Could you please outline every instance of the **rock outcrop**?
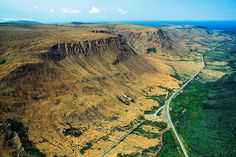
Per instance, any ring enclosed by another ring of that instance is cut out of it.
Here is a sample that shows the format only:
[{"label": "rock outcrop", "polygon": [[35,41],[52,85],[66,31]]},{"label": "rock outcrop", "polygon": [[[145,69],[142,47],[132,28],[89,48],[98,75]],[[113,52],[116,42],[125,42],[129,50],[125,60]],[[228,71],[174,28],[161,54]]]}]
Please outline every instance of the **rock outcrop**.
[{"label": "rock outcrop", "polygon": [[124,37],[130,45],[136,49],[139,53],[146,53],[147,49],[150,48],[154,48],[158,50],[158,52],[165,51],[173,51],[174,49],[174,44],[173,40],[169,37],[167,32],[163,30],[159,29],[155,30],[157,31],[133,31],[127,30],[129,31],[124,31],[118,32],[119,34],[120,35]]},{"label": "rock outcrop", "polygon": [[82,56],[88,57],[94,55],[95,55],[109,51],[109,52],[114,53],[119,51],[116,58],[112,63],[117,64],[123,60],[127,59],[128,57],[132,55],[136,55],[135,51],[131,48],[121,36],[117,36],[119,37],[113,37],[95,40],[86,41],[82,41],[73,43],[61,43],[54,45],[50,48],[48,53],[42,55],[45,57],[43,58],[54,61],[59,61],[65,59],[66,57],[84,55]]}]

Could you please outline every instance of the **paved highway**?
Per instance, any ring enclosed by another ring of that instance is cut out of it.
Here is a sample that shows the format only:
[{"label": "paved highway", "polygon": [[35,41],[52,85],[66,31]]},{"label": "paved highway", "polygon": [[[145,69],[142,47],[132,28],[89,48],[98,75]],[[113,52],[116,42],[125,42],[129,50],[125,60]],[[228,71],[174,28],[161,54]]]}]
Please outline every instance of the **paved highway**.
[{"label": "paved highway", "polygon": [[[155,114],[159,113],[166,105],[167,107],[167,113],[168,121],[170,122],[170,126],[172,129],[180,145],[185,157],[188,157],[188,154],[186,148],[185,148],[183,143],[173,124],[170,114],[170,104],[172,100],[176,97],[179,92],[183,90],[205,67],[205,63],[204,56],[205,53],[203,53],[201,57],[202,63],[201,67],[194,75],[190,76],[192,77],[183,85],[168,99],[167,103],[160,108],[159,108]],[[146,121],[144,119],[143,121],[135,126],[128,132],[117,141],[111,146],[106,150],[103,153],[100,157],[104,157],[107,154],[121,142],[128,136],[136,129],[140,126]],[[211,51],[212,51],[221,46],[225,44],[225,43],[222,44],[217,46],[210,50]],[[232,40],[229,42],[231,42],[235,41],[235,37],[233,36],[232,35]]]},{"label": "paved highway", "polygon": [[203,53],[202,55],[202,65],[200,69],[180,88],[168,99],[167,104],[167,114],[168,120],[170,124],[170,126],[172,129],[180,145],[185,157],[189,157],[188,156],[187,150],[186,150],[182,141],[173,124],[170,114],[170,104],[173,99],[174,98],[175,98],[177,94],[187,86],[201,71],[205,66],[204,55]]},{"label": "paved highway", "polygon": [[[206,53],[203,53],[202,56],[202,65],[201,67],[189,80],[180,88],[169,98],[166,105],[167,105],[167,116],[170,123],[170,125],[178,141],[179,145],[180,145],[185,157],[188,157],[188,154],[186,148],[185,148],[183,143],[173,124],[170,114],[170,104],[174,97],[175,98],[180,91],[181,91],[194,79],[205,67],[204,54]],[[221,46],[225,44],[224,42],[223,44],[221,44],[217,46],[210,50],[211,51],[212,51]],[[232,40],[229,41],[231,42],[235,41],[235,37],[233,36],[232,35]]]}]

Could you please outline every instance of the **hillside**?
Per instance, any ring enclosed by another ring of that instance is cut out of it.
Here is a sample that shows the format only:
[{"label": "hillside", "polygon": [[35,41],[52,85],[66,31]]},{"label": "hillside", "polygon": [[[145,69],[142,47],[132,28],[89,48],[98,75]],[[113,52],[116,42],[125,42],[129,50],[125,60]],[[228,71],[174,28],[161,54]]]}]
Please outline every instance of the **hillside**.
[{"label": "hillside", "polygon": [[[201,64],[199,59],[200,53],[192,53],[183,45],[177,45],[182,36],[178,31],[174,33],[180,34],[178,38],[170,35],[169,27],[164,30],[148,27],[124,25],[80,25],[76,26],[64,25],[60,26],[48,25],[36,25],[29,27],[13,26],[0,26],[0,82],[1,142],[0,153],[6,156],[20,154],[24,156],[30,155],[41,156],[83,156],[96,156],[100,154],[125,133],[134,125],[142,119],[145,111],[151,110],[153,106],[158,107],[161,101],[156,102],[147,96],[167,95],[169,90],[177,88],[182,81],[177,78],[178,73],[188,76],[198,69]],[[145,145],[138,145],[130,151],[144,149],[153,145],[161,145],[161,140],[150,142],[149,138],[136,135],[136,139],[141,138]],[[206,37],[215,37],[214,41],[223,41],[227,39],[227,35],[220,36],[216,33],[205,33]],[[146,50],[153,47],[157,49],[157,53],[146,54]],[[199,43],[199,52],[204,50],[206,46]],[[202,32],[198,37],[196,32],[196,39],[202,37]],[[190,42],[191,35],[184,43]],[[180,53],[179,49],[187,51]],[[187,33],[184,28],[182,34]]]}]

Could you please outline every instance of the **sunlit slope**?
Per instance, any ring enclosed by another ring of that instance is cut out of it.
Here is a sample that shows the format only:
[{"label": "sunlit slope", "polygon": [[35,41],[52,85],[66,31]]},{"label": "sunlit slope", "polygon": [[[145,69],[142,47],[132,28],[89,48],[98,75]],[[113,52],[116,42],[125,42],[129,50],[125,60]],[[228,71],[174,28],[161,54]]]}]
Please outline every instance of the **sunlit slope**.
[{"label": "sunlit slope", "polygon": [[[1,114],[0,121],[2,125],[1,147],[0,151],[7,155],[15,152],[24,155],[43,155],[94,156],[100,154],[110,146],[127,131],[127,127],[136,124],[140,119],[144,112],[159,104],[147,98],[147,96],[168,94],[168,89],[178,88],[180,83],[185,80],[180,80],[177,73],[188,76],[195,72],[201,64],[199,59],[200,53],[205,47],[200,45],[198,51],[192,52],[183,45],[178,46],[178,40],[173,36],[169,35],[170,31],[147,27],[124,25],[84,25],[80,26],[70,25],[55,26],[51,25],[41,25],[31,26],[23,27],[5,26],[0,28],[0,110]],[[147,48],[156,48],[156,52],[147,53]],[[153,143],[146,140],[144,147],[150,147]],[[223,40],[227,37],[217,37],[212,34],[218,40]]]},{"label": "sunlit slope", "polygon": [[[143,94],[141,89],[152,82],[145,81],[142,77],[145,74],[152,74],[152,77],[160,77],[160,85],[165,84],[163,77],[170,80],[170,85],[174,87],[178,86],[177,82],[169,76],[160,73],[153,65],[148,63],[147,60],[137,54],[126,42],[126,40],[119,36],[101,33],[95,33],[81,29],[75,29],[64,27],[58,28],[54,28],[43,26],[47,28],[3,28],[1,31],[1,59],[5,61],[1,65],[1,71],[0,75],[1,79],[1,122],[12,125],[17,125],[27,128],[28,139],[33,142],[32,144],[26,143],[22,144],[13,142],[16,147],[10,147],[9,152],[15,150],[24,154],[38,153],[38,149],[42,154],[51,155],[71,155],[86,154],[88,149],[97,149],[101,146],[95,144],[103,141],[109,145],[102,137],[111,135],[116,136],[120,134],[115,128],[126,125],[137,118],[143,111],[155,105],[155,101],[147,100]],[[20,133],[12,128],[6,127],[6,131],[17,135]],[[16,137],[13,137],[6,141],[3,136],[2,142],[7,146],[10,141],[14,141]],[[78,137],[69,131],[72,128],[77,129]],[[89,142],[92,148],[86,148]],[[102,145],[101,151],[107,147]],[[18,146],[26,150],[16,149]],[[132,101],[126,100],[128,96]],[[30,150],[26,149],[27,146]]]}]

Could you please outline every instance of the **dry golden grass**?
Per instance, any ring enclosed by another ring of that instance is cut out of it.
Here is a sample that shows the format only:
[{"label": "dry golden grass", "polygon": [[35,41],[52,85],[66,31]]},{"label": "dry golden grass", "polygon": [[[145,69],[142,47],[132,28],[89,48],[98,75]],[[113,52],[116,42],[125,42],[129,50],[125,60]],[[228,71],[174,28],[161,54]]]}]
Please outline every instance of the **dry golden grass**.
[{"label": "dry golden grass", "polygon": [[117,32],[130,31],[138,33],[150,32],[154,32],[158,30],[158,29],[152,27],[144,26],[132,25],[126,24],[128,25],[117,25],[115,28]]},{"label": "dry golden grass", "polygon": [[136,152],[142,152],[142,150],[147,148],[151,146],[154,146],[161,142],[157,139],[149,139],[145,137],[132,134],[127,138],[120,144],[111,151],[111,152],[106,155],[109,157],[113,157],[117,156],[118,153],[130,154]]},{"label": "dry golden grass", "polygon": [[210,77],[216,78],[220,78],[226,74],[225,72],[213,70],[207,69],[205,69],[202,71],[205,76]]},{"label": "dry golden grass", "polygon": [[[72,156],[98,156],[125,133],[117,130],[116,127],[123,127],[135,121],[137,117],[158,104],[154,101],[146,98],[146,94],[151,95],[161,95],[167,92],[159,86],[170,88],[178,88],[180,82],[174,78],[170,76],[173,70],[167,63],[173,65],[177,72],[190,75],[197,70],[201,64],[190,61],[179,61],[179,55],[161,53],[150,55],[134,55],[128,58],[117,65],[111,64],[122,50],[112,48],[101,51],[102,53],[85,56],[86,55],[68,56],[60,61],[43,60],[39,55],[48,52],[53,45],[60,43],[66,43],[70,42],[75,43],[86,40],[97,40],[116,36],[115,34],[124,31],[131,31],[139,33],[157,32],[156,28],[127,25],[117,25],[109,27],[106,25],[92,25],[75,27],[67,26],[49,26],[43,25],[30,28],[13,28],[0,27],[0,43],[2,52],[0,57],[6,59],[6,63],[0,65],[1,94],[6,92],[5,96],[0,98],[2,115],[0,119],[1,124],[5,122],[7,118],[15,118],[23,123],[28,129],[29,138],[39,150],[43,151],[48,156],[56,155],[61,156],[65,155]],[[162,142],[155,139],[149,139],[135,135],[131,135],[120,145],[111,152],[108,156],[115,156],[119,152],[127,153],[138,152],[145,148],[156,145],[156,144]],[[69,127],[79,128],[83,130],[81,137],[65,136],[62,132]],[[134,99],[134,103],[126,105],[117,99],[117,96],[121,97],[124,94],[128,95]],[[80,151],[87,143],[92,143],[92,146],[81,155]],[[32,71],[27,71],[22,75],[16,71],[25,66],[26,70],[34,67]],[[93,30],[108,30],[114,34],[98,33],[90,32]],[[101,139],[107,135],[108,140]],[[148,91],[148,93],[143,93],[143,90]]]}]

